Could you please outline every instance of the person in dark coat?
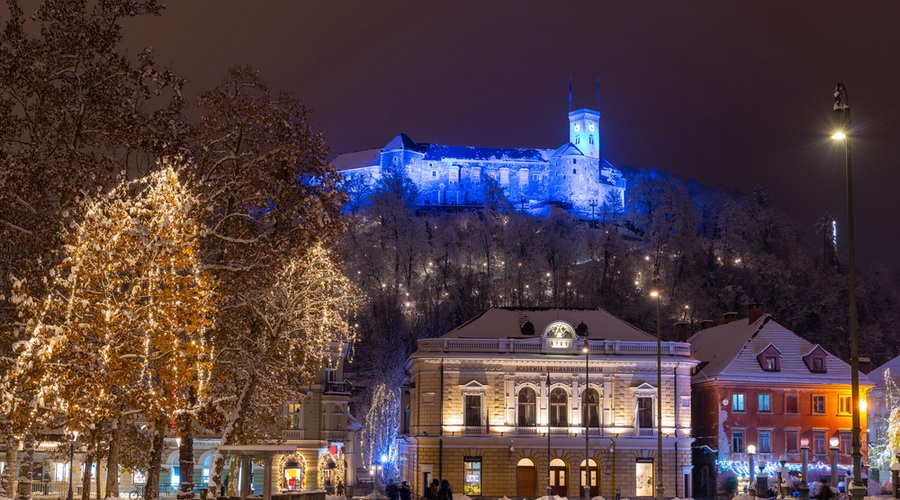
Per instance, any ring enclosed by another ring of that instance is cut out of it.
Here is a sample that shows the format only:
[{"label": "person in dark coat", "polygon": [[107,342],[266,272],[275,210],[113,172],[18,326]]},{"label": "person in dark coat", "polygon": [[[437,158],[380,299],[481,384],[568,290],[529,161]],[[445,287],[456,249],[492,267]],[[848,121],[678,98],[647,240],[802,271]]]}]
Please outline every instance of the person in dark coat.
[{"label": "person in dark coat", "polygon": [[453,494],[449,482],[446,478],[441,481],[440,488],[438,494],[438,500],[453,500]]},{"label": "person in dark coat", "polygon": [[438,496],[440,488],[440,481],[435,478],[431,480],[431,484],[427,487],[425,496],[427,500],[438,500]]},{"label": "person in dark coat", "polygon": [[398,487],[392,478],[384,490],[389,500],[399,500],[400,493]]},{"label": "person in dark coat", "polygon": [[399,491],[400,500],[411,500],[412,492],[409,485],[407,481],[402,481]]}]

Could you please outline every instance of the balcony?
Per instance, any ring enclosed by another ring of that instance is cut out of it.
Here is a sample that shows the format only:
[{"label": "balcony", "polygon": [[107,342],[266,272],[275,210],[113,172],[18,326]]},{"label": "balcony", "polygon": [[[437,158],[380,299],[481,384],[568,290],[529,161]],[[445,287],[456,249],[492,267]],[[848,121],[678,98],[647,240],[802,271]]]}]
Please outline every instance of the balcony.
[{"label": "balcony", "polygon": [[301,429],[288,429],[284,431],[284,439],[289,440],[301,440],[305,439],[305,430]]},{"label": "balcony", "polygon": [[[451,338],[447,339],[424,339],[418,340],[418,354],[434,353],[476,353],[491,354],[540,353],[544,351],[544,343],[542,338],[518,339],[464,339]],[[656,355],[657,346],[655,342],[590,340],[589,345],[591,355]],[[690,357],[690,348],[688,344],[673,342],[662,342],[663,355],[668,356]]]},{"label": "balcony", "polygon": [[352,385],[348,382],[326,382],[324,388],[324,393],[332,395],[351,395]]}]

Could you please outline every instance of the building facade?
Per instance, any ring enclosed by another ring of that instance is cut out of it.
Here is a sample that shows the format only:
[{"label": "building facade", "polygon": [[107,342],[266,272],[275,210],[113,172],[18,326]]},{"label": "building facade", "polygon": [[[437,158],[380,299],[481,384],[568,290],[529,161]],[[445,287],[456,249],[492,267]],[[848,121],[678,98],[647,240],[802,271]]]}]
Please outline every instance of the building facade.
[{"label": "building facade", "polygon": [[689,497],[691,431],[690,371],[696,364],[685,343],[662,343],[662,429],[657,424],[657,339],[600,310],[493,308],[439,338],[418,340],[418,349],[407,362],[408,384],[403,392],[400,449],[402,479],[409,480],[418,495],[432,478],[448,479],[455,492],[486,498],[532,498],[549,494],[572,498],[583,496],[583,487],[590,486],[590,496],[653,497],[656,493],[657,435],[663,433],[662,480],[667,497]]},{"label": "building facade", "polygon": [[620,171],[602,158],[600,144],[600,112],[587,108],[568,113],[568,128],[569,142],[555,149],[517,148],[500,148],[453,146],[414,142],[407,134],[400,133],[384,147],[339,155],[331,164],[343,176],[352,204],[361,204],[374,185],[390,169],[410,179],[416,188],[416,204],[420,207],[455,207],[482,206],[500,191],[508,203],[518,210],[538,214],[550,204],[556,204],[583,218],[598,216],[603,210],[621,211],[624,206],[625,181]]},{"label": "building facade", "polygon": [[[818,345],[808,342],[775,321],[758,306],[751,306],[749,316],[738,320],[737,313],[726,313],[723,324],[716,326],[704,321],[703,328],[688,339],[692,354],[700,363],[692,378],[693,416],[695,443],[695,497],[712,498],[729,477],[738,477],[740,490],[748,486],[751,444],[757,450],[753,457],[758,474],[773,478],[783,459],[792,476],[799,477],[805,442],[808,448],[809,473],[808,482],[831,477],[832,451],[836,449],[839,467],[838,481],[846,476],[851,465],[852,429],[850,366]],[[863,396],[871,384],[864,374],[860,374],[860,392]],[[863,428],[862,450],[865,457],[865,445]],[[833,449],[830,442],[836,438],[837,446]]]}]

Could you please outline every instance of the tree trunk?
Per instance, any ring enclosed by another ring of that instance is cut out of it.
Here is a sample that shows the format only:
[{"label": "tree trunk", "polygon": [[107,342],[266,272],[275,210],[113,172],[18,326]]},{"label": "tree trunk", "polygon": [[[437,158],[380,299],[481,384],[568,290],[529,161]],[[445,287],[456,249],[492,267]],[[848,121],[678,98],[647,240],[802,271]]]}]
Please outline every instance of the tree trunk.
[{"label": "tree trunk", "polygon": [[178,416],[178,432],[181,439],[179,447],[179,457],[180,479],[177,495],[177,500],[189,500],[194,498],[193,485],[194,465],[192,416],[189,412],[185,412]]},{"label": "tree trunk", "polygon": [[123,423],[123,418],[120,414],[117,419],[113,422],[113,427],[110,434],[107,461],[106,490],[105,498],[115,498],[119,497],[119,482],[118,471],[121,434],[121,427]]},{"label": "tree trunk", "polygon": [[17,438],[9,437],[6,443],[6,468],[4,469],[3,488],[3,497],[13,498],[16,487],[16,480],[18,469],[18,454],[19,442]]},{"label": "tree trunk", "polygon": [[159,498],[161,461],[165,442],[165,436],[166,426],[165,421],[157,421],[152,431],[153,435],[147,477],[147,481],[144,492],[144,500],[156,500]]},{"label": "tree trunk", "polygon": [[237,478],[238,459],[236,456],[232,456],[229,466],[228,496],[239,496],[239,482]]},{"label": "tree trunk", "polygon": [[18,478],[16,488],[15,500],[31,500],[32,496],[33,458],[34,460],[34,435],[30,430],[24,435],[23,446],[23,453],[20,466],[18,472]]},{"label": "tree trunk", "polygon": [[90,500],[91,472],[94,457],[93,453],[89,452],[84,455],[82,479],[82,491],[81,500]]}]

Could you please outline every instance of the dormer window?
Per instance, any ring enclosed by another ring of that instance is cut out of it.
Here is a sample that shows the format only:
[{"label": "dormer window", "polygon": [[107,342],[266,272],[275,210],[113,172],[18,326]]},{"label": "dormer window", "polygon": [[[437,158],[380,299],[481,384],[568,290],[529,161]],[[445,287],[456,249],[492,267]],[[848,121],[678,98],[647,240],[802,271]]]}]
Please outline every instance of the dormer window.
[{"label": "dormer window", "polygon": [[780,371],[780,352],[773,344],[769,344],[764,350],[757,355],[757,359],[762,369],[768,372],[776,372]]},{"label": "dormer window", "polygon": [[802,357],[808,369],[812,373],[827,373],[827,367],[826,363],[827,355],[825,351],[820,345],[816,345],[811,351]]}]

